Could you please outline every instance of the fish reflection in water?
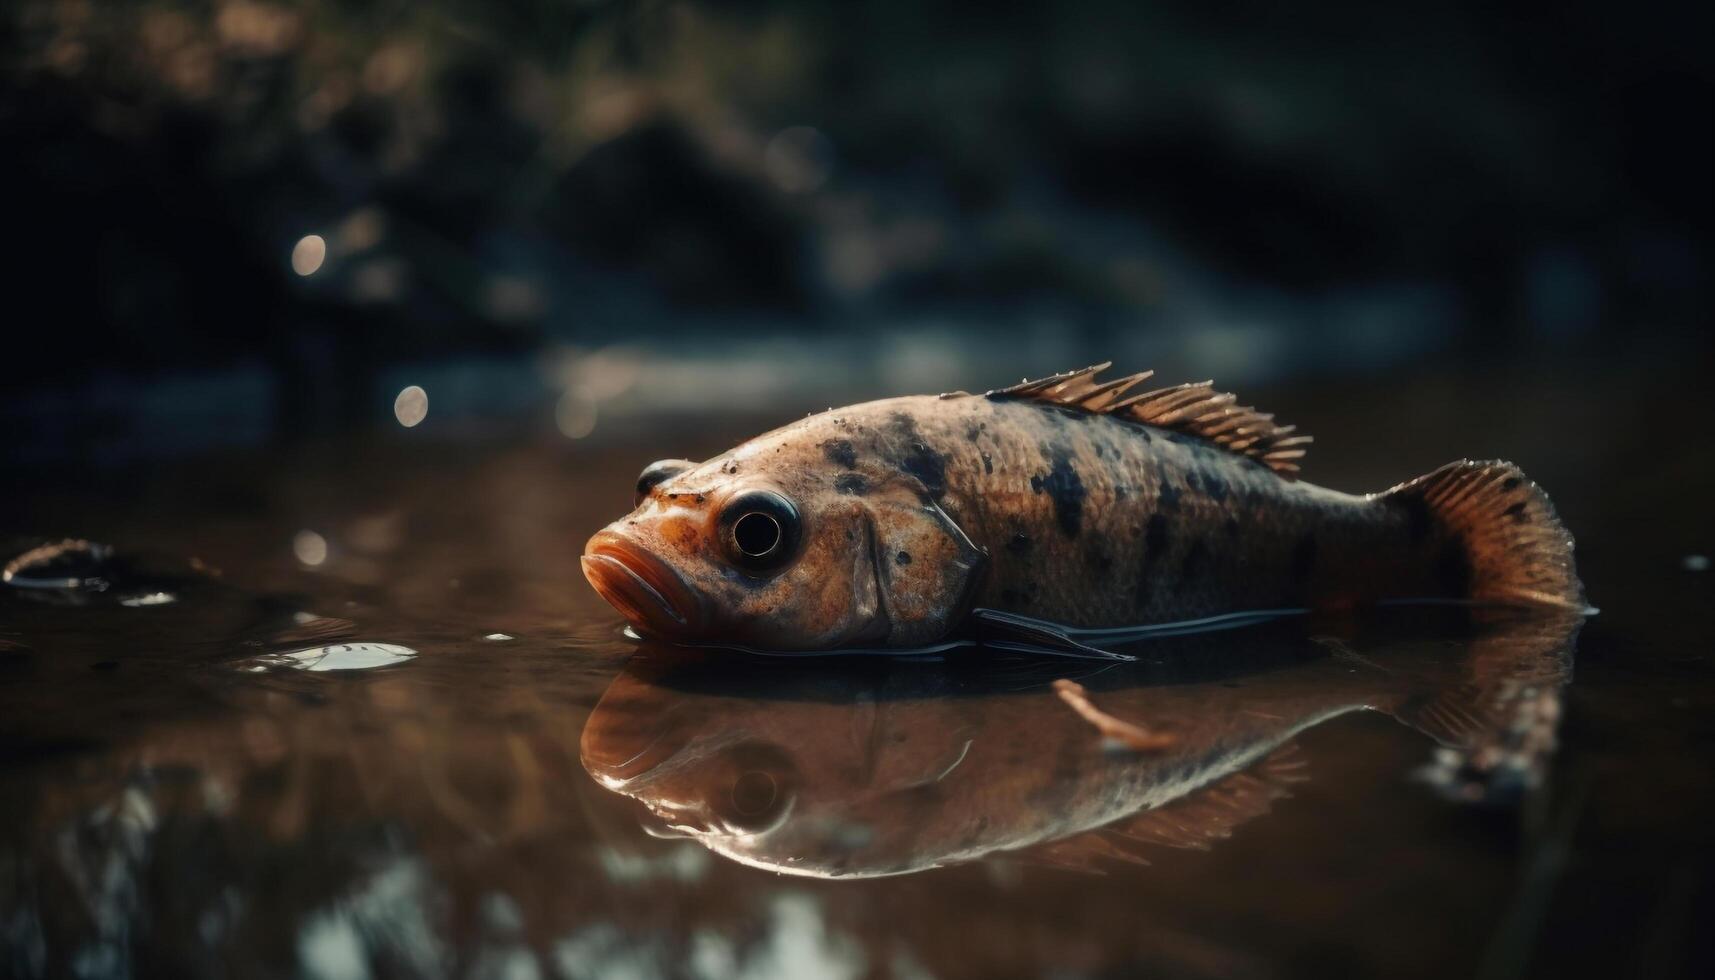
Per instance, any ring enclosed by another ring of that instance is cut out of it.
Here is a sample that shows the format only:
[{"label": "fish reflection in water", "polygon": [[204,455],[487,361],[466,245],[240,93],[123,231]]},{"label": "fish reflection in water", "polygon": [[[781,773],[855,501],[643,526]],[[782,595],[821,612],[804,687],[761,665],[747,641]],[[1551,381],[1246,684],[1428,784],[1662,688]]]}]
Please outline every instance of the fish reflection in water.
[{"label": "fish reflection in water", "polygon": [[653,834],[687,836],[739,863],[817,878],[904,874],[1012,851],[1026,861],[1097,870],[1117,860],[1146,861],[1150,846],[1205,848],[1262,813],[1310,774],[1293,736],[1335,717],[1360,710],[1382,711],[1440,744],[1424,772],[1430,782],[1457,798],[1500,800],[1534,785],[1554,744],[1560,688],[1568,676],[1580,616],[1492,610],[1404,611],[1348,640],[1288,626],[1154,641],[1139,664],[1089,665],[1083,678],[1066,678],[1067,666],[1020,663],[1008,670],[902,661],[819,662],[813,669],[735,664],[734,658],[653,646],[640,652],[603,695],[581,738],[584,765],[601,785],[644,803]]}]

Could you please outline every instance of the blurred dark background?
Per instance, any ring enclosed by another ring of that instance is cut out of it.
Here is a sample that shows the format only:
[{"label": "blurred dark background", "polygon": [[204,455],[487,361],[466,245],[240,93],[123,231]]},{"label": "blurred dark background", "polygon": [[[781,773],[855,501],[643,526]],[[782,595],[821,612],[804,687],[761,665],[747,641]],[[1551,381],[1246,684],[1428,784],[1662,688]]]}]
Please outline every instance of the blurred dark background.
[{"label": "blurred dark background", "polygon": [[762,411],[881,394],[988,386],[1100,359],[1255,388],[1336,376],[1503,365],[1705,363],[1712,294],[1711,6],[1693,3],[1204,5],[1094,1],[1076,4],[579,2],[227,2],[16,0],[0,16],[0,180],[7,219],[0,459],[15,465],[111,464],[389,427],[407,385],[427,390],[429,429],[446,436],[542,432],[603,439],[628,420],[713,407]]}]

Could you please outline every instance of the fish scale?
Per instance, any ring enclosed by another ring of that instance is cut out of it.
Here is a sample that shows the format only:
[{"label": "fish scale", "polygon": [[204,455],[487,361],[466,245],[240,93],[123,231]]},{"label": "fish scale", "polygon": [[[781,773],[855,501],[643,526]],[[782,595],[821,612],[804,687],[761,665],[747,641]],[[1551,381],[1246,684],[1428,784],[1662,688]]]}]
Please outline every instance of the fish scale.
[{"label": "fish scale", "polygon": [[[975,603],[1079,626],[1114,626],[1199,617],[1237,609],[1302,605],[1305,597],[1294,578],[1293,551],[1313,539],[1317,559],[1342,568],[1368,548],[1404,539],[1403,517],[1364,498],[1285,480],[1253,461],[1148,427],[1099,415],[1076,420],[1058,409],[971,396],[950,407],[945,399],[905,399],[888,402],[882,412],[910,411],[926,439],[949,454],[948,481],[941,505],[990,557],[989,573]],[[1065,449],[1083,492],[1077,533],[1068,533],[1059,525],[1054,494],[1035,488],[1052,472],[1054,447]],[[1151,549],[1149,525],[1157,516],[1165,529],[1165,548]],[[1204,486],[1205,475],[1219,481],[1226,498],[1218,501]],[[963,435],[973,422],[983,425],[975,442]],[[992,474],[981,462],[984,451],[993,458]]]}]

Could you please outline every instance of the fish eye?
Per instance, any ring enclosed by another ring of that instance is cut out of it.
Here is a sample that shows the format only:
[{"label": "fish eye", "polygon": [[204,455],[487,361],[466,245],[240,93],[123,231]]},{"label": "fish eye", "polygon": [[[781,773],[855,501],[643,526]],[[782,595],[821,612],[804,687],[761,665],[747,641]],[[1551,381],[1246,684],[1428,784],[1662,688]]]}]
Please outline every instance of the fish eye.
[{"label": "fish eye", "polygon": [[733,526],[733,539],[740,552],[748,557],[757,558],[765,557],[779,545],[782,533],[779,523],[772,515],[759,512],[753,512],[742,515]]},{"label": "fish eye", "polygon": [[710,808],[723,826],[732,833],[751,834],[766,832],[783,823],[795,799],[796,769],[789,755],[776,745],[748,741],[732,748],[721,761],[720,772],[707,798]]},{"label": "fish eye", "polygon": [[722,542],[734,563],[747,570],[762,571],[777,567],[790,558],[795,551],[800,534],[800,520],[796,507],[784,497],[771,491],[752,491],[739,496],[725,506],[720,521]]},{"label": "fish eye", "polygon": [[642,470],[635,487],[634,506],[640,505],[653,488],[689,469],[694,465],[689,460],[675,459],[666,459],[651,463]]},{"label": "fish eye", "polygon": [[766,813],[773,805],[779,794],[779,786],[774,776],[764,770],[750,770],[739,775],[731,790],[731,803],[734,811],[742,816],[751,817]]}]

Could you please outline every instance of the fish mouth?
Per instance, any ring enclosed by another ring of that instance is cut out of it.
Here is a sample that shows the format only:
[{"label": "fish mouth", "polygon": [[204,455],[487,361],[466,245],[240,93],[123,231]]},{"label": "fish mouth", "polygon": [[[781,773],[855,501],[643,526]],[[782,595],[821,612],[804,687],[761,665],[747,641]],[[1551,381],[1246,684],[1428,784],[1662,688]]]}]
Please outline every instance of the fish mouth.
[{"label": "fish mouth", "polygon": [[698,634],[704,625],[704,610],[696,594],[676,571],[651,553],[612,531],[601,531],[590,540],[581,559],[582,568],[587,579],[601,597],[616,609],[639,632],[665,638],[686,638]]},{"label": "fish mouth", "polygon": [[585,769],[610,789],[620,790],[646,779],[689,745],[692,734],[669,712],[666,718],[626,717],[622,719],[606,718],[587,726],[581,741],[580,752]]}]

